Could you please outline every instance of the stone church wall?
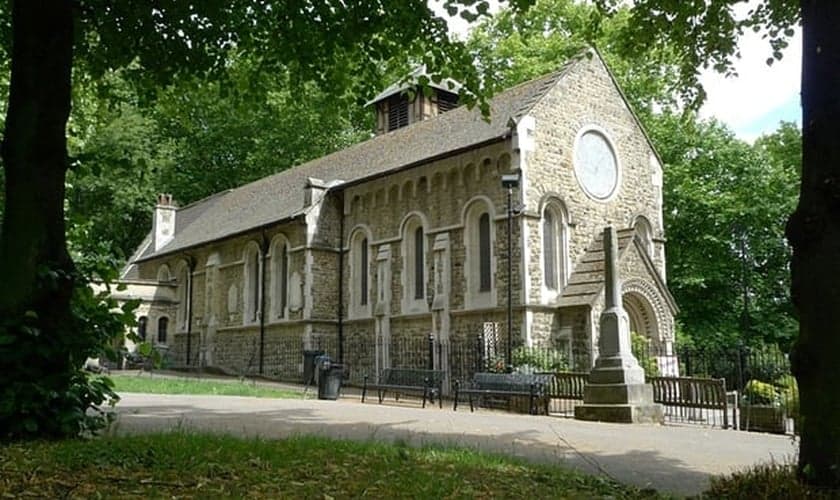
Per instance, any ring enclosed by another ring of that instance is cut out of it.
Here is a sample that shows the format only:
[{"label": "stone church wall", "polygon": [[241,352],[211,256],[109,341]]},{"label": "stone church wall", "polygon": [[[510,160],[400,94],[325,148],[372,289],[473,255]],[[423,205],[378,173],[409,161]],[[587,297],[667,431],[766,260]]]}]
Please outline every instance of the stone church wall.
[{"label": "stone church wall", "polygon": [[[645,137],[599,59],[594,57],[586,63],[574,65],[567,76],[534,107],[536,148],[527,161],[527,183],[526,204],[529,211],[540,213],[541,202],[551,195],[563,201],[571,220],[569,251],[572,268],[595,238],[607,224],[615,225],[617,229],[631,227],[634,217],[642,214],[652,223],[655,235],[661,235],[661,189],[655,185],[657,177],[661,179],[661,173],[652,162],[653,152]],[[605,131],[613,143],[620,167],[620,183],[615,195],[606,202],[593,200],[581,189],[574,171],[575,140],[580,131],[588,126],[596,126]],[[542,282],[541,260],[535,254],[541,247],[539,239],[532,233],[528,235],[532,250],[530,262],[531,292],[539,302]],[[533,224],[529,224],[529,231],[540,232]],[[658,250],[657,259],[665,259]]]}]

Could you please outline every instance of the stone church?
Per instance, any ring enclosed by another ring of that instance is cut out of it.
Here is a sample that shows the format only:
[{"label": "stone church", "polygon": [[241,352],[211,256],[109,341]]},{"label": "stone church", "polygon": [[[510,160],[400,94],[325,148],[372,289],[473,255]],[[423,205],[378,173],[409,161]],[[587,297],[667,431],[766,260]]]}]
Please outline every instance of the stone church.
[{"label": "stone church", "polygon": [[663,168],[646,134],[600,56],[593,51],[540,78],[512,87],[491,99],[491,121],[484,120],[478,110],[458,106],[454,81],[433,86],[431,95],[408,91],[409,85],[390,87],[368,103],[376,116],[376,135],[365,142],[180,208],[169,194],[159,196],[152,229],[123,273],[124,297],[142,298],[137,332],[149,341],[166,346],[174,363],[293,376],[301,371],[300,351],[285,357],[282,345],[367,345],[369,366],[397,365],[386,347],[401,339],[421,338],[446,343],[490,333],[507,340],[508,290],[511,294],[512,345],[547,346],[574,355],[575,369],[586,369],[597,355],[598,321],[605,300],[601,233],[607,224],[618,228],[623,301],[631,319],[631,328],[667,351],[673,342],[676,305],[666,285],[662,203]]}]

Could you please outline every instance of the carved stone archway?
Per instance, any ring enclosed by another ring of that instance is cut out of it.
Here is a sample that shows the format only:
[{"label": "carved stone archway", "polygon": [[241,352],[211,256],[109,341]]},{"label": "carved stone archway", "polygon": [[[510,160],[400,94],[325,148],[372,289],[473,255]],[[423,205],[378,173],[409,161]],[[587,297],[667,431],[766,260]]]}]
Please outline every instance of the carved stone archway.
[{"label": "carved stone archway", "polygon": [[623,283],[622,289],[623,295],[623,305],[629,315],[631,326],[631,331],[644,335],[652,341],[652,345],[660,348],[673,341],[674,331],[673,316],[655,286],[642,279],[634,278]]}]

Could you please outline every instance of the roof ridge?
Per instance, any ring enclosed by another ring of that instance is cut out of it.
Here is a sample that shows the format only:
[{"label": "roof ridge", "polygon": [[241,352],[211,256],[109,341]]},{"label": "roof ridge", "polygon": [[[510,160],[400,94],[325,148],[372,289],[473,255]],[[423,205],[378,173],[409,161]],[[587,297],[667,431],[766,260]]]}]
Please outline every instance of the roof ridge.
[{"label": "roof ridge", "polygon": [[[444,117],[450,116],[454,113],[470,113],[475,110],[462,105],[452,110],[412,124],[381,134],[376,134],[364,140],[296,165],[292,165],[284,169],[235,187],[214,193],[178,209],[180,210],[193,207],[199,204],[244,188],[251,185],[290,171],[304,168],[316,160],[324,160],[340,153],[353,150],[373,143],[378,140],[382,140],[386,137],[391,137],[417,130],[419,125],[435,123]],[[555,83],[570,65],[570,60],[557,70],[517,84],[502,91],[492,96],[491,100],[497,99],[525,86],[541,83],[540,96]],[[518,110],[515,116],[521,116]]]},{"label": "roof ridge", "polygon": [[313,177],[328,181],[340,179],[350,183],[412,167],[492,141],[503,140],[511,134],[511,120],[518,112],[531,106],[567,72],[568,64],[553,72],[527,81],[504,90],[488,99],[491,109],[491,119],[486,121],[476,107],[463,106],[384,134],[372,135],[367,139],[230,189],[213,194],[184,207],[183,227],[179,225],[174,239],[159,251],[146,251],[138,260],[148,260],[278,222],[301,214],[305,208],[303,192],[306,178]]}]

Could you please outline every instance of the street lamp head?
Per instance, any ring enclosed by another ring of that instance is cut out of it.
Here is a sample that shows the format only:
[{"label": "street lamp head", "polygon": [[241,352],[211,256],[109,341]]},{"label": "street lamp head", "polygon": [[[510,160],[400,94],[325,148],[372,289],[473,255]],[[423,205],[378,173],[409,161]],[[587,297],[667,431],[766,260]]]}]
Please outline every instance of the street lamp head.
[{"label": "street lamp head", "polygon": [[518,172],[510,174],[503,174],[501,177],[502,186],[505,188],[510,189],[519,187],[520,181],[520,176]]}]

